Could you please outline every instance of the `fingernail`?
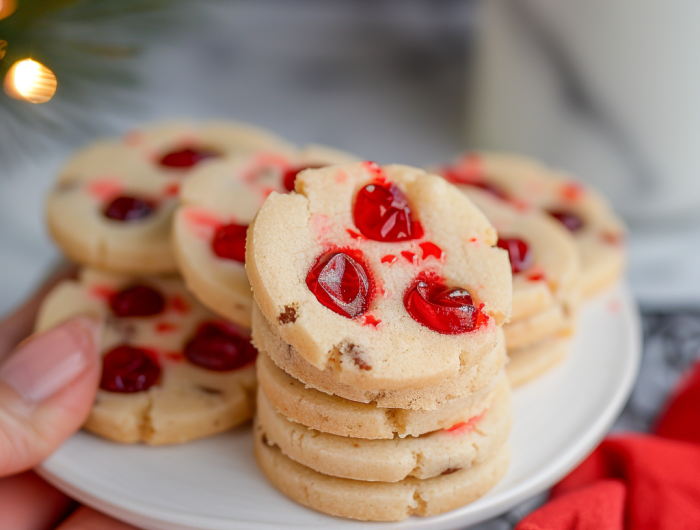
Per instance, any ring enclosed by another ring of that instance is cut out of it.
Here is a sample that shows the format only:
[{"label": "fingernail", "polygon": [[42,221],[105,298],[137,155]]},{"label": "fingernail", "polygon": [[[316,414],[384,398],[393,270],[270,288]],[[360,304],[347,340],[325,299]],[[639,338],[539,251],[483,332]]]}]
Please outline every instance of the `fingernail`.
[{"label": "fingernail", "polygon": [[69,384],[91,363],[96,355],[101,327],[97,321],[87,317],[80,316],[72,319],[47,332],[30,338],[19,346],[9,359],[0,369],[0,379],[10,386],[26,400],[32,402],[41,402]]}]

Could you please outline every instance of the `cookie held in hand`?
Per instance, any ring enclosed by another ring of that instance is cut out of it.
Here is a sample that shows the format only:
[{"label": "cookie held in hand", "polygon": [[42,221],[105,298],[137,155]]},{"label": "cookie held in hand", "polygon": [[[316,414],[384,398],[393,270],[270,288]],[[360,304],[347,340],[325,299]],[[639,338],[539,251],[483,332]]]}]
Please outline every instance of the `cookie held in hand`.
[{"label": "cookie held in hand", "polygon": [[95,404],[85,425],[87,430],[109,439],[125,443],[144,442],[150,444],[177,443],[212,435],[229,429],[251,418],[254,412],[255,372],[254,362],[257,352],[242,331],[223,321],[201,306],[186,290],[178,278],[124,276],[83,269],[77,282],[72,280],[61,282],[44,300],[37,322],[37,331],[44,331],[73,316],[84,314],[93,316],[105,322],[101,345],[103,373]]}]

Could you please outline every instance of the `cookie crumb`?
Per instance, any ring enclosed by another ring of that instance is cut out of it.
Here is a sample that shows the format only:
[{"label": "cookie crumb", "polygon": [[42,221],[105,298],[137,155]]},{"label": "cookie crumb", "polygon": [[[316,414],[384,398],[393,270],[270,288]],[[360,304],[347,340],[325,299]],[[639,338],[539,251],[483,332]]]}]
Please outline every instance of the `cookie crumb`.
[{"label": "cookie crumb", "polygon": [[297,312],[295,307],[291,306],[284,306],[284,311],[278,315],[278,322],[283,325],[284,325],[296,322],[297,318]]}]

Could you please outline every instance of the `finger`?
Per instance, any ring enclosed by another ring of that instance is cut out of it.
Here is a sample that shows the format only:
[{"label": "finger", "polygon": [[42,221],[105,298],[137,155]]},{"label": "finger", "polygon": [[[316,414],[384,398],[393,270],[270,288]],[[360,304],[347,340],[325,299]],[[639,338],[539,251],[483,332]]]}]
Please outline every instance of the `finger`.
[{"label": "finger", "polygon": [[81,507],[62,524],[55,530],[137,530],[136,527],[121,522],[99,513],[89,508]]},{"label": "finger", "polygon": [[83,424],[93,403],[98,384],[100,369],[97,348],[100,325],[90,318],[80,316],[69,320],[52,330],[30,338],[21,344],[0,369],[0,476],[6,476],[32,468],[54,451],[65,439]]},{"label": "finger", "polygon": [[0,480],[0,528],[10,530],[45,530],[53,528],[69,511],[74,505],[73,501],[44,481],[33,472],[29,472]]},{"label": "finger", "polygon": [[4,358],[17,344],[31,333],[38,310],[44,298],[57,283],[67,278],[74,277],[77,271],[77,266],[68,262],[63,262],[53,271],[34,294],[24,303],[0,322],[0,361]]}]

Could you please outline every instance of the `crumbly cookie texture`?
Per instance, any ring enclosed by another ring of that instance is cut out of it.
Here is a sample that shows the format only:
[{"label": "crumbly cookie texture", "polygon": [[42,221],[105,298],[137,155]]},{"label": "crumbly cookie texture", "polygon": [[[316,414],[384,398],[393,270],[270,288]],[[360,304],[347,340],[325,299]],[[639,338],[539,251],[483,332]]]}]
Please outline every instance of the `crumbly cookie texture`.
[{"label": "crumbly cookie texture", "polygon": [[313,366],[279,336],[256,305],[253,309],[252,332],[253,342],[263,356],[265,352],[278,367],[307,386],[325,393],[361,403],[374,403],[380,408],[409,409],[419,411],[433,411],[448,402],[469,395],[490,384],[507,362],[505,341],[502,329],[498,329],[494,342],[486,344],[479,365],[461,369],[458,375],[432,387],[417,389],[367,391],[339,381],[337,373],[332,365],[322,371]]},{"label": "crumbly cookie texture", "polygon": [[485,152],[460,155],[450,166],[437,170],[452,182],[482,187],[490,187],[492,192],[500,193],[518,207],[534,206],[555,214],[573,214],[574,218],[569,219],[573,235],[581,255],[581,290],[584,297],[590,296],[608,287],[624,273],[625,257],[624,242],[626,235],[625,226],[615,214],[605,199],[594,190],[575,181],[571,175],[547,167],[529,158],[517,155]]},{"label": "crumbly cookie texture", "polygon": [[[49,195],[47,203],[47,221],[50,232],[63,251],[76,262],[114,272],[140,274],[174,272],[177,268],[170,241],[171,223],[179,188],[195,167],[205,166],[214,160],[263,148],[289,150],[292,146],[275,135],[253,126],[231,122],[210,122],[197,125],[180,122],[153,125],[130,133],[120,139],[100,141],[85,148],[72,158],[61,171],[54,189]],[[140,201],[136,206],[125,203],[123,199]],[[115,199],[122,199],[121,205],[114,206]],[[115,213],[129,219],[115,219]]]},{"label": "crumbly cookie texture", "polygon": [[173,245],[180,270],[188,287],[204,305],[226,318],[249,328],[253,298],[242,258],[245,247],[245,238],[240,238],[231,242],[240,246],[240,252],[225,254],[216,251],[215,241],[229,227],[235,226],[242,231],[252,221],[259,208],[271,192],[287,193],[286,184],[293,180],[293,172],[308,166],[320,166],[352,162],[357,160],[355,156],[324,146],[310,145],[300,150],[260,150],[209,163],[193,173],[184,184],[180,193],[180,206],[175,215],[173,229]]},{"label": "crumbly cookie texture", "polygon": [[[246,267],[257,303],[276,332],[313,366],[322,371],[333,365],[338,381],[362,390],[393,390],[437,385],[476,365],[485,353],[484,346],[494,341],[497,327],[510,318],[512,289],[510,266],[506,252],[495,247],[497,233],[481,212],[460,192],[441,178],[407,166],[392,165],[383,167],[365,161],[357,164],[304,171],[297,176],[295,193],[287,195],[271,194],[249,227],[246,254]],[[443,279],[446,286],[466,289],[477,307],[488,317],[473,331],[456,334],[445,334],[432,330],[412,318],[404,306],[404,296],[422,275],[431,274]],[[347,318],[323,305],[307,286],[307,276],[320,258],[338,249],[360,255],[370,281],[368,310],[354,318]],[[375,241],[361,235],[353,217],[353,207],[357,193],[366,186],[379,184],[395,187],[405,197],[413,216],[422,226],[421,238],[395,242]]]},{"label": "crumbly cookie texture", "polygon": [[510,450],[506,444],[493,456],[467,469],[428,479],[419,479],[412,477],[394,483],[361,481],[330,476],[320,473],[300,464],[285,456],[279,448],[267,445],[262,430],[256,427],[254,446],[255,457],[263,472],[278,489],[297,502],[315,510],[333,515],[361,520],[380,521],[401,521],[412,515],[432,516],[469,504],[485,494],[505,475],[510,459]]},{"label": "crumbly cookie texture", "polygon": [[480,188],[466,185],[457,185],[481,210],[498,231],[499,239],[503,242],[518,240],[526,245],[526,255],[516,255],[516,270],[513,274],[513,304],[511,323],[529,317],[546,309],[557,301],[575,307],[579,304],[581,284],[579,250],[571,233],[557,221],[538,209],[517,207],[511,203],[500,199]]},{"label": "crumbly cookie texture", "polygon": [[365,481],[398,482],[408,477],[426,479],[467,469],[497,453],[506,441],[510,430],[511,421],[510,390],[507,379],[504,375],[498,380],[495,397],[489,409],[462,422],[451,425],[448,429],[442,429],[416,437],[399,438],[388,440],[370,440],[325,433],[288,420],[271,405],[262,391],[258,391],[257,425],[264,432],[268,445],[276,445],[286,456],[303,465],[326,475]]},{"label": "crumbly cookie texture", "polygon": [[[124,345],[147,349],[156,359],[161,369],[159,380],[147,390],[130,393],[121,393],[100,389],[90,415],[84,427],[91,432],[112,440],[125,443],[165,444],[182,442],[222,432],[246,421],[253,416],[256,384],[255,371],[253,362],[233,371],[213,371],[190,363],[183,355],[183,349],[202,323],[219,320],[199,304],[185,289],[180,279],[173,277],[138,277],[110,274],[84,268],[78,281],[63,281],[46,298],[41,308],[36,325],[37,332],[46,330],[75,315],[90,315],[104,321],[101,350],[104,355],[117,346]],[[110,308],[110,298],[121,289],[135,284],[148,286],[161,293],[165,301],[164,309],[159,314],[147,317],[116,317]]]},{"label": "crumbly cookie texture", "polygon": [[550,337],[538,342],[533,345],[509,351],[509,362],[506,369],[509,381],[514,388],[532,380],[556,365],[565,358],[571,345],[571,339],[567,337]]},{"label": "crumbly cookie texture", "polygon": [[497,390],[497,380],[467,396],[455,399],[441,405],[435,411],[418,411],[407,409],[393,409],[379,408],[374,404],[354,402],[307,387],[278,368],[267,355],[259,355],[256,365],[259,386],[272,406],[286,418],[320,432],[366,439],[392,439],[396,437],[417,436],[430,432],[448,428],[482,414],[491,404]]}]

